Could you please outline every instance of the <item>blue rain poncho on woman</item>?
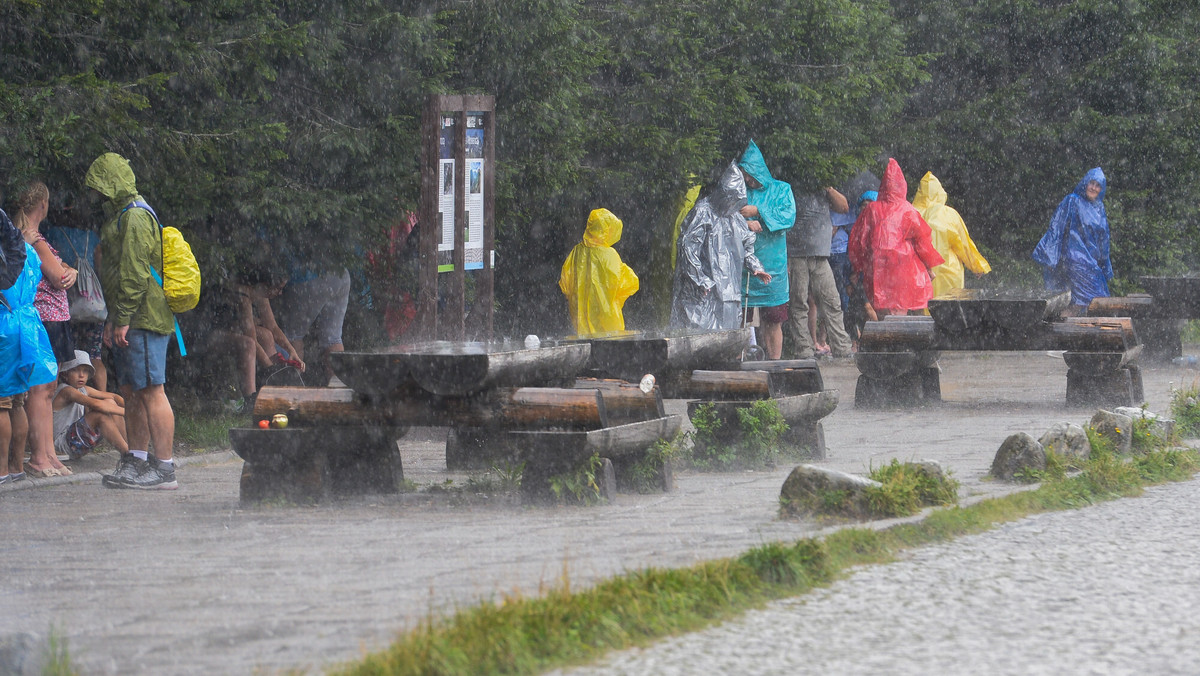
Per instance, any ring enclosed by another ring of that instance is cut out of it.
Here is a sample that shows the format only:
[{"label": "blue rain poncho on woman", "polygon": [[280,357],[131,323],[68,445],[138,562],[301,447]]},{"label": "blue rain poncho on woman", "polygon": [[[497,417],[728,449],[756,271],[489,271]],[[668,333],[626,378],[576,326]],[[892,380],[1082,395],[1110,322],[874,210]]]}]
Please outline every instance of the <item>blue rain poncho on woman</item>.
[{"label": "blue rain poncho on woman", "polygon": [[[54,381],[57,377],[57,363],[50,345],[48,335],[33,303],[37,287],[42,278],[38,254],[26,243],[26,256],[21,272],[11,287],[3,291],[4,302],[0,304],[0,397],[23,393],[34,386]],[[0,227],[13,227],[6,217]]]},{"label": "blue rain poncho on woman", "polygon": [[[1090,170],[1070,194],[1061,201],[1053,216],[1049,227],[1033,252],[1032,258],[1043,266],[1045,288],[1052,291],[1070,290],[1073,305],[1087,306],[1094,297],[1108,297],[1108,280],[1113,277],[1110,255],[1110,232],[1103,200],[1106,192],[1106,179],[1101,168],[1097,167]],[[1092,180],[1099,184],[1100,192],[1094,201],[1088,199],[1086,191]]]},{"label": "blue rain poncho on woman", "polygon": [[623,226],[621,221],[607,209],[596,209],[591,212],[582,241],[574,247],[561,268],[559,287],[568,300],[569,311],[576,334],[581,336],[624,330],[623,308],[625,301],[639,289],[639,280],[633,270],[622,262],[613,246],[621,237]]},{"label": "blue rain poncho on woman", "polygon": [[684,220],[678,242],[670,327],[715,330],[741,327],[741,304],[744,269],[752,273],[762,271],[763,267],[755,255],[755,234],[750,231],[740,210],[746,203],[746,188],[743,176],[735,163],[730,163],[713,192],[698,201]]},{"label": "blue rain poncho on woman", "polygon": [[796,218],[796,204],[792,189],[788,183],[773,178],[757,145],[751,140],[738,163],[744,172],[762,185],[758,189],[747,189],[747,203],[758,208],[762,232],[758,233],[755,244],[755,254],[771,278],[770,283],[764,283],[757,278],[751,277],[746,288],[747,305],[751,307],[773,307],[785,304],[789,299],[789,284],[787,270],[786,231],[793,226]]}]

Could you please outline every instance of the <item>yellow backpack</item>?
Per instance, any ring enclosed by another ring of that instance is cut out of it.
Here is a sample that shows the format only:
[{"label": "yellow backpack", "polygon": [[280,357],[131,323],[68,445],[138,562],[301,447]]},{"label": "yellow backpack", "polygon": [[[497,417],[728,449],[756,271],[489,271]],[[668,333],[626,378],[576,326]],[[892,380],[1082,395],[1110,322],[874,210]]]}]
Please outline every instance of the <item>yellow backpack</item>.
[{"label": "yellow backpack", "polygon": [[155,279],[162,287],[172,313],[181,313],[193,309],[198,303],[200,295],[201,277],[197,261],[183,235],[177,228],[163,225],[152,208],[145,202],[138,200],[123,208],[122,214],[132,208],[142,208],[148,211],[159,226],[162,244],[162,277],[151,267],[151,272]]}]

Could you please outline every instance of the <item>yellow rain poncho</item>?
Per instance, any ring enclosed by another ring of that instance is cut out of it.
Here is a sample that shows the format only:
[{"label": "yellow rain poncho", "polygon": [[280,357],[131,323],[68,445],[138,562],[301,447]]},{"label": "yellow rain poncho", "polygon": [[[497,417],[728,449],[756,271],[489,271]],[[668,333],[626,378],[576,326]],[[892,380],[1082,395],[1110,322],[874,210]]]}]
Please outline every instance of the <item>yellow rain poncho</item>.
[{"label": "yellow rain poncho", "polygon": [[981,276],[991,271],[990,265],[980,253],[970,237],[964,222],[957,210],[946,205],[947,194],[936,177],[928,171],[922,179],[912,203],[932,229],[932,243],[946,261],[934,268],[933,293],[935,297],[951,290],[965,288],[964,267]]},{"label": "yellow rain poncho", "polygon": [[622,233],[622,221],[606,209],[596,209],[591,212],[582,242],[574,247],[562,266],[559,283],[560,289],[567,298],[576,335],[585,335],[624,330],[625,326],[622,311],[625,301],[639,289],[639,280],[633,270],[622,262],[612,245],[619,241]]}]

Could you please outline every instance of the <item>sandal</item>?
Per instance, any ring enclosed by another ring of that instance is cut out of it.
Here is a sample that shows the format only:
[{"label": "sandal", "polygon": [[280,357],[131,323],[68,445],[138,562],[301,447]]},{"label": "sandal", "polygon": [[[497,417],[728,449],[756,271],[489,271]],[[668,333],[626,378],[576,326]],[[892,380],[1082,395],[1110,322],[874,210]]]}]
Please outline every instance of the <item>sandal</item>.
[{"label": "sandal", "polygon": [[58,476],[69,476],[73,474],[71,470],[65,466],[57,466],[53,468]]},{"label": "sandal", "polygon": [[60,476],[58,470],[53,467],[50,467],[44,470],[39,469],[35,467],[27,465],[26,474],[31,478],[41,478],[39,479],[50,478],[56,476]]}]

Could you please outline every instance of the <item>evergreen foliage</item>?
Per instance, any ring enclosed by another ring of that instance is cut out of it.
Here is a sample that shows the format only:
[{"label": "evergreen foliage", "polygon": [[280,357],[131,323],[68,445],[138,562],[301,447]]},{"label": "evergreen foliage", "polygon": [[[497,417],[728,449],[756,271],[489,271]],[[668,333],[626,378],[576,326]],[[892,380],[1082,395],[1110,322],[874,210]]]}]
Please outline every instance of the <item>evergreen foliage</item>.
[{"label": "evergreen foliage", "polygon": [[1001,256],[1026,260],[1056,203],[1091,165],[1107,171],[1118,289],[1128,289],[1136,275],[1195,267],[1196,189],[1200,137],[1193,85],[1200,77],[1196,41],[1200,8],[1177,0],[953,3],[944,0],[662,1],[536,0],[529,2],[374,0],[358,3],[252,0],[194,3],[136,0],[18,0],[0,5],[0,183],[8,196],[32,177],[47,181],[56,197],[52,218],[66,223],[95,223],[81,184],[87,165],[103,151],[129,156],[143,192],[167,222],[185,229],[209,280],[223,277],[253,256],[287,243],[305,260],[359,265],[387,228],[417,206],[420,109],[429,93],[488,93],[497,96],[497,330],[503,335],[566,332],[565,304],[555,285],[561,260],[581,236],[589,209],[608,206],[627,224],[618,250],[644,281],[625,309],[628,326],[652,328],[669,299],[672,226],[686,187],[709,182],[754,137],[776,175],[803,192],[841,181],[895,153],[913,185],[926,168],[938,174],[981,245]]}]

